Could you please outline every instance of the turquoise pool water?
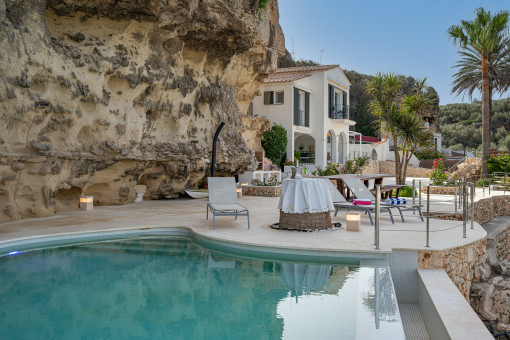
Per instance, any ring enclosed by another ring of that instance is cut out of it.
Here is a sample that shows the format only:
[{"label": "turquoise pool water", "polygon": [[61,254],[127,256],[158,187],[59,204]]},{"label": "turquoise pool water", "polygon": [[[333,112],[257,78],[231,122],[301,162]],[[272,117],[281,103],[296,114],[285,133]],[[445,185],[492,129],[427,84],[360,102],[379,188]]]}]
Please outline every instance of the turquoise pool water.
[{"label": "turquoise pool water", "polygon": [[0,339],[7,339],[405,339],[391,279],[386,262],[361,260],[345,264],[320,264],[254,259],[228,255],[201,247],[186,238],[173,237],[143,238],[101,242],[6,254],[0,258]]}]

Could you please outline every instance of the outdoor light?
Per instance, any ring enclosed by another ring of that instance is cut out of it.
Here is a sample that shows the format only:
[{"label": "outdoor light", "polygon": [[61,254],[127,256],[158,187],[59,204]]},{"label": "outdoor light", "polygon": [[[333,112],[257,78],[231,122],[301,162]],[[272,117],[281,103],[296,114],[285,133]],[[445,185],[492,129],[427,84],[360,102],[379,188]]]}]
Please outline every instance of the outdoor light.
[{"label": "outdoor light", "polygon": [[359,231],[360,229],[360,213],[347,213],[346,216],[346,230],[349,231]]},{"label": "outdoor light", "polygon": [[93,210],[93,196],[81,196],[80,199],[80,209],[83,210]]},{"label": "outdoor light", "polygon": [[242,188],[238,188],[236,189],[238,198],[242,198]]},{"label": "outdoor light", "polygon": [[249,184],[247,183],[241,183],[241,186],[246,186]]}]

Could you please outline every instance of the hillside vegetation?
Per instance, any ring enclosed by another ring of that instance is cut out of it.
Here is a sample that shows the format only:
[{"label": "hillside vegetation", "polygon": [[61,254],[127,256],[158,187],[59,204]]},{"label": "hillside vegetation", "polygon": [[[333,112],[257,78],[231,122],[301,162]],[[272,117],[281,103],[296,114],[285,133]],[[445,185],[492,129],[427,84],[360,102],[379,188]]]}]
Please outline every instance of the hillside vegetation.
[{"label": "hillside vegetation", "polygon": [[[461,104],[449,104],[440,107],[440,113],[438,126],[443,135],[443,146],[451,148],[455,150],[463,150],[464,146],[465,148],[472,151],[481,148],[481,119],[482,115],[481,102],[476,100],[471,103]],[[510,99],[493,100],[490,128],[491,130],[491,148],[510,148]]]},{"label": "hillside vegetation", "polygon": [[[374,125],[374,118],[369,111],[369,107],[370,97],[365,90],[367,85],[373,78],[373,76],[364,74],[351,70],[346,70],[345,73],[351,83],[349,99],[350,99],[350,118],[356,121],[356,125],[353,127],[354,131],[359,132],[367,136],[380,136]],[[424,113],[422,118],[426,117],[431,124],[436,124],[439,112],[439,99],[437,93],[433,87],[429,86],[425,91],[435,102],[431,109]],[[418,79],[408,76],[401,75],[402,79],[402,83],[401,94],[409,95],[416,92],[418,83]]]}]

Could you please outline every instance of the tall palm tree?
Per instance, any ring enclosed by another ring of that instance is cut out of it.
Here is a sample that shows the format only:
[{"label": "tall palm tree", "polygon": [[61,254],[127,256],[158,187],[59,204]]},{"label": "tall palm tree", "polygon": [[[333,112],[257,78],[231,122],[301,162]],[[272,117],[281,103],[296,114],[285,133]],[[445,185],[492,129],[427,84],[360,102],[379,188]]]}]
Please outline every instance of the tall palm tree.
[{"label": "tall palm tree", "polygon": [[482,157],[483,161],[482,176],[488,173],[486,161],[489,155],[490,135],[490,109],[492,96],[490,76],[492,67],[490,57],[504,42],[507,38],[507,28],[509,19],[509,15],[508,11],[500,11],[493,16],[490,11],[486,11],[482,8],[475,9],[475,19],[470,21],[462,20],[460,25],[454,25],[449,28],[448,32],[454,43],[466,51],[470,49],[475,52],[481,57],[481,61],[479,71],[481,74],[482,110]]},{"label": "tall palm tree", "polygon": [[[454,79],[452,83],[453,87],[451,91],[452,94],[457,93],[457,94],[466,93],[471,100],[475,89],[481,92],[482,82],[480,68],[482,59],[480,54],[468,45],[465,49],[458,52],[462,59],[456,63],[453,67],[459,69],[454,75]],[[495,49],[488,57],[489,64],[491,65],[489,73],[489,104],[490,112],[492,112],[492,96],[494,92],[502,94],[510,89],[510,39],[506,38]],[[489,127],[491,118],[489,115]]]}]

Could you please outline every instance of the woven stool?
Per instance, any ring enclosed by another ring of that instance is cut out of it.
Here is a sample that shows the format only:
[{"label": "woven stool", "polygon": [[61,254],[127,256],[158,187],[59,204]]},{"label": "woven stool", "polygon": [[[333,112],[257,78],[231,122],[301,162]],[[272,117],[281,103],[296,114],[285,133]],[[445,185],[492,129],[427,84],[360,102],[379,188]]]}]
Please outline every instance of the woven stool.
[{"label": "woven stool", "polygon": [[280,209],[279,228],[292,229],[313,230],[317,230],[328,229],[332,227],[331,220],[330,212],[312,213],[286,213],[281,210]]}]

